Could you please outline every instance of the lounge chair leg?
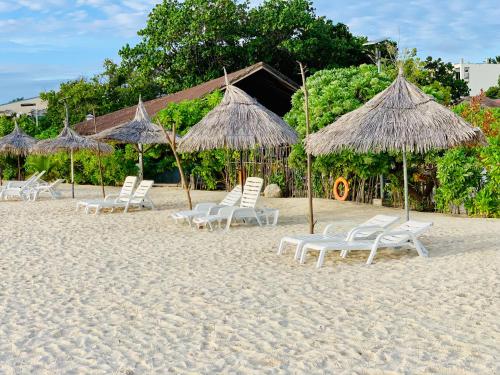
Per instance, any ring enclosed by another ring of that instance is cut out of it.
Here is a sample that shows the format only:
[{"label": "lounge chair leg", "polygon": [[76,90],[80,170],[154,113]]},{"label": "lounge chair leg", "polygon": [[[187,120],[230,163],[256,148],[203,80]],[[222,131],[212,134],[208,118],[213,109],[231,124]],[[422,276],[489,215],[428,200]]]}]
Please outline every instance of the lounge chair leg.
[{"label": "lounge chair leg", "polygon": [[299,242],[296,247],[295,255],[294,256],[294,260],[299,260],[301,255],[303,246],[304,244],[303,242]]},{"label": "lounge chair leg", "polygon": [[316,268],[321,268],[322,264],[323,266],[324,260],[324,259],[326,252],[325,250],[321,250],[319,256],[317,263]]},{"label": "lounge chair leg", "polygon": [[305,262],[307,251],[307,247],[303,247],[302,250],[300,258],[300,264],[306,263]]},{"label": "lounge chair leg", "polygon": [[374,246],[372,248],[366,264],[369,265],[371,264],[376,254],[378,246],[376,245],[378,244],[374,244]]},{"label": "lounge chair leg", "polygon": [[278,250],[277,255],[279,255],[283,254],[285,246],[285,241],[282,239],[280,242],[280,244]]}]

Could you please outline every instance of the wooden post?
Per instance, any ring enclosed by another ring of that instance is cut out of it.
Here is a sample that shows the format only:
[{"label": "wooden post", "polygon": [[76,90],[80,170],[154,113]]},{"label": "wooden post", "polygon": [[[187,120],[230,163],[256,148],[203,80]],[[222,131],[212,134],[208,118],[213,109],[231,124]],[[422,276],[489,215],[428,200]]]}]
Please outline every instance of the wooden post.
[{"label": "wooden post", "polygon": [[181,183],[185,191],[188,202],[189,210],[192,210],[192,202],[190,192],[190,188],[186,181],[181,162],[176,149],[176,128],[174,123],[172,129],[172,139],[171,139],[163,126],[161,126],[162,129],[174,155],[178,168],[181,180]]},{"label": "wooden post", "polygon": [[[100,178],[102,193],[104,199],[105,197],[105,190],[103,178],[103,171],[101,159],[100,145],[98,140],[97,143],[97,147],[98,165],[100,174]],[[96,135],[97,133],[96,121],[95,112],[95,108],[92,109],[93,113],[93,117],[94,129]]]},{"label": "wooden post", "polygon": [[21,181],[21,170],[20,155],[17,155],[18,172],[18,180]]},{"label": "wooden post", "polygon": [[407,168],[406,149],[404,145],[402,153],[403,157],[404,187],[404,201],[405,209],[406,221],[409,221],[409,214],[408,193],[408,181]]},{"label": "wooden post", "polygon": [[73,200],[75,198],[74,189],[74,159],[73,150],[71,150],[70,153],[71,171],[71,186],[72,196]]},{"label": "wooden post", "polygon": [[142,181],[144,177],[144,171],[143,152],[143,146],[142,144],[138,144],[139,160],[139,180]]},{"label": "wooden post", "polygon": [[[312,192],[312,161],[311,154],[307,152],[307,181],[309,212],[309,230],[310,234],[314,234],[314,228],[315,224],[314,220]],[[308,136],[310,132],[310,120],[309,116],[308,93],[306,83],[305,73],[304,68],[301,62],[299,63],[302,79],[304,95],[304,104],[306,123],[306,136]]]}]

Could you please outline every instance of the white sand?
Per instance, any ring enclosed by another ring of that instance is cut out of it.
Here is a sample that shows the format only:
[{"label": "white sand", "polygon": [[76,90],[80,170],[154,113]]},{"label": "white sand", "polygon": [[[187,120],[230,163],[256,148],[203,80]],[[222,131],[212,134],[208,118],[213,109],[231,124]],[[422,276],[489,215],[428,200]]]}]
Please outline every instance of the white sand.
[{"label": "white sand", "polygon": [[[169,219],[169,212],[183,207],[184,194],[178,189],[154,188],[152,195],[160,210],[95,216],[74,212],[74,201],[68,198],[57,201],[45,200],[33,203],[0,202],[0,374],[197,374],[201,373],[386,374],[500,374],[500,220],[467,218],[415,212],[412,218],[434,221],[435,227],[422,239],[432,255],[427,259],[419,258],[414,250],[382,251],[371,266],[365,266],[367,252],[357,252],[344,261],[336,253],[328,256],[322,269],[315,269],[315,254],[303,265],[295,264],[291,249],[281,258],[275,254],[281,235],[306,231],[306,199],[262,199],[261,204],[281,208],[281,222],[278,228],[236,227],[229,233],[191,230],[188,226],[176,225]],[[342,230],[379,212],[403,215],[401,210],[323,200],[316,200],[319,229],[332,218]],[[195,201],[218,200],[224,193],[194,192]],[[77,187],[77,195],[82,198],[98,195],[97,187]]]}]

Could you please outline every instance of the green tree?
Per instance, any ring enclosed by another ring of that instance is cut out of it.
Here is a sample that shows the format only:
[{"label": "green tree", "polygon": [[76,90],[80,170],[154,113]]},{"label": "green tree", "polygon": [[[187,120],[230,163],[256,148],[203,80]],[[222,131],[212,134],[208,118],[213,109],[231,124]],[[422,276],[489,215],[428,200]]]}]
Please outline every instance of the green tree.
[{"label": "green tree", "polygon": [[119,68],[126,72],[136,73],[137,77],[156,83],[163,92],[173,92],[220,76],[222,67],[232,70],[240,69],[261,60],[272,65],[291,78],[296,79],[296,60],[301,60],[312,70],[334,67],[355,65],[367,61],[362,48],[363,39],[353,37],[346,26],[317,16],[311,2],[306,0],[280,0],[266,1],[255,8],[249,8],[248,2],[240,2],[233,0],[165,0],[154,8],[150,14],[146,27],[138,32],[142,40],[135,46],[126,45],[119,52],[122,62]]},{"label": "green tree", "polygon": [[496,99],[500,99],[500,76],[499,74],[498,81],[498,82],[496,86],[493,86],[487,89],[485,93],[485,96],[489,98]]}]

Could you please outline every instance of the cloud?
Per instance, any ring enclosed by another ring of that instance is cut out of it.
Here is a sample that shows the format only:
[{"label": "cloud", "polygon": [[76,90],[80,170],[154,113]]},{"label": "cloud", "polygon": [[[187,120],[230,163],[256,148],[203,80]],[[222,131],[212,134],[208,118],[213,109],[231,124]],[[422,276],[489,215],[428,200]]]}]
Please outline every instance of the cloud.
[{"label": "cloud", "polygon": [[388,36],[399,42],[403,48],[417,48],[422,56],[431,55],[449,60],[456,61],[461,57],[472,60],[480,61],[498,49],[498,35],[500,28],[500,8],[495,0],[488,0],[472,2],[463,0],[447,1],[423,0],[398,1],[394,0],[364,0],[348,3],[338,0],[320,0],[313,2],[319,13],[324,14],[335,21],[347,24],[353,33],[360,35],[365,35],[372,39]]}]

